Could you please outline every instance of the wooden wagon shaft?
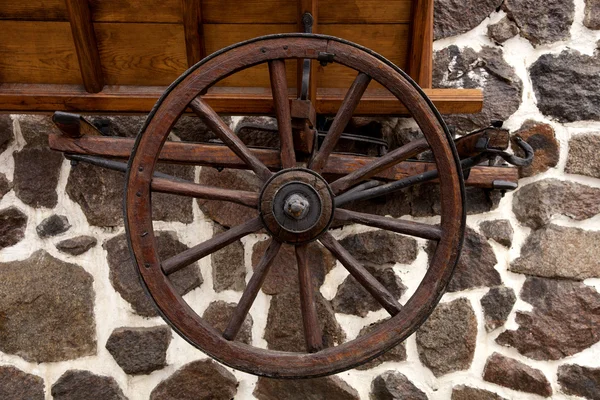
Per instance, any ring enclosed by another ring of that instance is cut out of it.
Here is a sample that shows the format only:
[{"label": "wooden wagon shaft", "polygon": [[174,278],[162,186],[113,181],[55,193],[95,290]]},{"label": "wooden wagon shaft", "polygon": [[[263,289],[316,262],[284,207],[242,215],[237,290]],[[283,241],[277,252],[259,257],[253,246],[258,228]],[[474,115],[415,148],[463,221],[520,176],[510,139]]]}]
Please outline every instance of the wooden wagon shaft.
[{"label": "wooden wagon shaft", "polygon": [[[160,154],[159,161],[174,163],[183,163],[212,166],[218,165],[227,168],[246,169],[247,165],[226,146],[217,144],[166,142]],[[49,145],[52,149],[66,153],[92,155],[128,159],[134,144],[135,139],[94,136],[83,136],[79,138],[70,138],[57,134],[51,134],[49,138]],[[478,166],[472,169],[469,177],[465,180],[466,185],[485,188],[493,188],[493,181],[501,181],[518,182],[518,171],[514,168]],[[343,175],[355,170],[373,161],[372,157],[333,153],[330,157],[323,171],[324,175]],[[379,173],[374,177],[387,180],[396,180],[415,175],[435,169],[435,164],[427,162],[407,161],[398,164],[387,170]],[[280,152],[275,149],[261,149],[253,148],[252,152],[260,161],[272,170],[280,170]]]}]

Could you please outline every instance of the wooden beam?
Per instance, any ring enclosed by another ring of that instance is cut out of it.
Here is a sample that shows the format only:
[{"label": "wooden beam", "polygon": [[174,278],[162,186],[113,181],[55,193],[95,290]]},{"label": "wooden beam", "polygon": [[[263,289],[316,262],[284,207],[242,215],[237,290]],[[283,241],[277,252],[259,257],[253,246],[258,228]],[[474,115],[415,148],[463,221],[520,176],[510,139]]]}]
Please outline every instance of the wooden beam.
[{"label": "wooden beam", "polygon": [[202,21],[201,0],[182,0],[183,19],[188,67],[192,66],[198,62],[206,56]]},{"label": "wooden beam", "polygon": [[[0,113],[20,113],[66,111],[89,113],[113,113],[117,114],[140,113],[148,113],[166,88],[163,87],[127,86],[106,86],[102,92],[93,94],[88,93],[79,85],[54,85],[0,84]],[[274,114],[273,102],[270,90],[264,88],[225,88],[213,87],[204,97],[210,106],[218,113],[240,115],[265,114]],[[442,114],[475,113],[480,112],[483,104],[483,92],[477,89],[428,89],[424,91]],[[353,115],[374,116],[407,115],[406,109],[395,97],[382,91],[371,91],[367,90]],[[318,114],[335,114],[339,108],[346,92],[342,89],[319,89],[314,106]],[[289,95],[295,96],[292,90]]]},{"label": "wooden beam", "polygon": [[65,0],[66,7],[70,23],[73,38],[78,58],[82,78],[85,89],[91,93],[96,93],[101,91],[104,86],[103,72],[90,10],[88,0]]},{"label": "wooden beam", "polygon": [[[200,165],[247,169],[247,165],[225,145],[166,141],[158,160],[169,163],[186,163]],[[134,138],[122,138],[91,136],[85,136],[73,139],[59,134],[50,134],[49,139],[49,145],[52,149],[68,153],[92,155],[125,159],[129,158],[135,142]],[[486,188],[493,188],[493,181],[501,181],[518,182],[518,168],[478,166],[472,169],[465,185]],[[373,157],[332,153],[322,173],[327,176],[338,176],[345,175],[373,161]],[[375,176],[384,180],[396,180],[430,171],[436,168],[434,163],[411,161],[407,161],[397,164]],[[281,164],[279,150],[273,149],[261,149],[251,148],[252,153],[265,165],[271,169],[275,170],[279,169]]]},{"label": "wooden beam", "polygon": [[413,7],[413,14],[408,65],[408,74],[423,88],[432,88],[433,55],[433,30],[434,8],[434,0],[415,0]]},{"label": "wooden beam", "polygon": [[[313,16],[312,33],[318,33],[318,0],[298,0],[298,12],[297,16],[298,20],[297,25],[298,32],[304,32],[303,15],[308,12]],[[308,98],[310,100],[316,99],[317,85],[317,60],[311,60],[310,75]],[[302,79],[302,70],[303,60],[299,59],[297,65],[297,85],[298,91],[301,87]]]}]

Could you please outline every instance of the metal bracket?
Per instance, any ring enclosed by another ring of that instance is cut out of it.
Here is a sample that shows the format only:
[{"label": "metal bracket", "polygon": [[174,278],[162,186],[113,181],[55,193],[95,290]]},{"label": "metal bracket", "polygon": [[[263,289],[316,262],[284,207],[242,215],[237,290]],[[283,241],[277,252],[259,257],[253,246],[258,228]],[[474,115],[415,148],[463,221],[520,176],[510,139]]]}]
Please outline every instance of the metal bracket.
[{"label": "metal bracket", "polygon": [[[309,85],[310,79],[311,59],[304,59],[302,69],[302,80],[299,100],[308,100]],[[303,14],[302,21],[304,28],[304,33],[312,33],[312,29],[314,22],[313,15],[307,12]]]},{"label": "metal bracket", "polygon": [[336,54],[325,52],[319,52],[317,59],[320,63],[323,66],[327,66],[328,63],[332,63],[334,61],[335,55]]}]

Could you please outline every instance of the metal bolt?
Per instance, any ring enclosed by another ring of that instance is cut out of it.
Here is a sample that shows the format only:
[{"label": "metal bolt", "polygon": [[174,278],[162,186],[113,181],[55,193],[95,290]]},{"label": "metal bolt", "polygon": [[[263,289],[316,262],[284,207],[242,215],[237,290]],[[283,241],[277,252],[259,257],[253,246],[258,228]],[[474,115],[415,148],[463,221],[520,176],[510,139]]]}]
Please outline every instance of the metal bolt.
[{"label": "metal bolt", "polygon": [[305,217],[308,213],[310,206],[308,199],[301,195],[297,193],[291,195],[285,200],[284,205],[284,212],[289,216],[295,219],[299,220]]}]

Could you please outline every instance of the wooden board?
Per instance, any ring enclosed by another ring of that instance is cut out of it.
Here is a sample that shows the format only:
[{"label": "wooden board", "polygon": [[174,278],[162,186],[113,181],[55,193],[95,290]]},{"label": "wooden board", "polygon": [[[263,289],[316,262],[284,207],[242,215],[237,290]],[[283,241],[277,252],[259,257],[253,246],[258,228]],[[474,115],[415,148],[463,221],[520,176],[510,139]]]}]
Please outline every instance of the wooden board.
[{"label": "wooden board", "polygon": [[62,84],[81,84],[82,82],[78,61],[69,23],[63,22],[0,21],[0,82],[12,83],[16,82]]},{"label": "wooden board", "polygon": [[66,6],[64,0],[30,0],[26,1],[12,0],[0,0],[0,20],[18,20],[41,21],[68,21]]},{"label": "wooden board", "polygon": [[187,61],[183,25],[159,24],[129,24],[107,23],[94,23],[101,61],[103,68],[106,84],[113,85],[168,85],[187,69]]}]

